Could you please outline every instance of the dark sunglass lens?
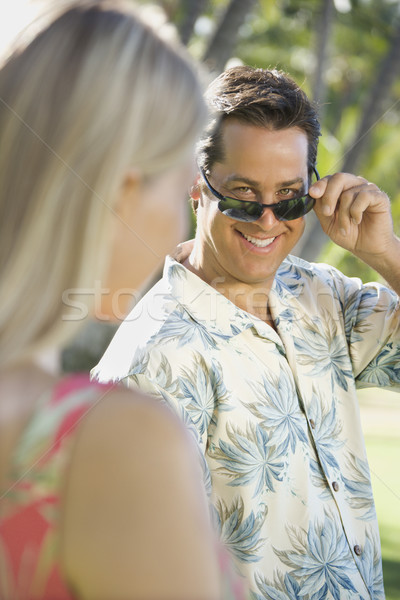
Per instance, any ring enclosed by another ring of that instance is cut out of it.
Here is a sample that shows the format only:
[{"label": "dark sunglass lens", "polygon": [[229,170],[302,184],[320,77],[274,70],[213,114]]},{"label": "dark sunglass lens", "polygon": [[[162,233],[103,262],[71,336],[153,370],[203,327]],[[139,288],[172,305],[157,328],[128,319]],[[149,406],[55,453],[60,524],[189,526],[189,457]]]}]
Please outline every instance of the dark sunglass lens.
[{"label": "dark sunglass lens", "polygon": [[248,202],[244,203],[243,201],[243,209],[250,218],[249,220],[257,220],[261,216],[263,212],[263,208],[262,205],[256,202]]},{"label": "dark sunglass lens", "polygon": [[251,222],[256,220],[262,215],[262,208],[260,204],[251,202],[246,202],[229,198],[226,198],[218,203],[219,210],[225,215],[233,219],[245,222]]},{"label": "dark sunglass lens", "polygon": [[315,201],[314,199],[307,195],[307,196],[283,202],[275,210],[275,214],[278,219],[283,220],[294,220],[303,216],[309,212],[314,205]]},{"label": "dark sunglass lens", "polygon": [[303,213],[302,214],[304,215],[311,211],[315,204],[315,199],[308,195],[304,197],[303,209]]}]

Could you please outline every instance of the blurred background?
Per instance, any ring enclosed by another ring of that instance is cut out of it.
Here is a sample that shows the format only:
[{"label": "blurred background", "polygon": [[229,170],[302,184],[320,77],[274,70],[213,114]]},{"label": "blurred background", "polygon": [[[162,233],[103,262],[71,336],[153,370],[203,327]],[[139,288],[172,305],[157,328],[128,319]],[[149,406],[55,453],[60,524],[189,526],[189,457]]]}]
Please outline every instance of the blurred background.
[{"label": "blurred background", "polygon": [[[193,55],[204,63],[215,75],[231,64],[243,63],[262,68],[276,67],[289,73],[318,105],[323,133],[319,146],[318,169],[322,176],[339,170],[359,174],[372,181],[384,190],[391,198],[396,230],[400,231],[400,6],[399,0],[220,0],[162,0],[158,3],[177,27],[181,38]],[[328,242],[315,219],[311,218],[301,244],[296,249],[296,253],[308,260],[326,260],[345,270],[347,274],[360,276],[367,281],[379,277],[362,263]]]},{"label": "blurred background", "polygon": [[[321,176],[341,170],[356,173],[375,183],[391,197],[395,231],[400,235],[400,0],[161,0],[154,2],[139,0],[150,21],[156,26],[167,18],[173,25],[172,34],[180,38],[191,54],[204,65],[206,76],[212,78],[229,66],[242,63],[265,68],[279,68],[289,73],[319,106],[322,129],[317,166]],[[386,600],[400,600],[400,428],[400,394],[374,389],[360,392],[360,404],[381,533]],[[295,249],[296,254],[308,260],[329,262],[347,275],[360,277],[365,281],[380,280],[379,276],[363,263],[328,241],[311,212],[307,217],[306,233]],[[96,364],[120,322],[111,314],[100,311],[102,318],[87,319],[87,326],[63,353],[62,364],[64,370],[88,370]],[[65,0],[0,0],[4,18],[0,18],[0,39],[3,44],[45,5],[60,3]],[[192,234],[194,230],[193,217],[191,221]]]}]

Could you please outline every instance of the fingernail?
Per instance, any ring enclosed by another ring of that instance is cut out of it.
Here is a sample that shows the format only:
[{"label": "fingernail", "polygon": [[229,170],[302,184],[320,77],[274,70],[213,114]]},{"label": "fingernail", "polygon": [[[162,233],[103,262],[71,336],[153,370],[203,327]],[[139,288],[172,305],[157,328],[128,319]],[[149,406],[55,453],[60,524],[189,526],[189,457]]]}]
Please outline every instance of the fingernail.
[{"label": "fingernail", "polygon": [[323,214],[327,216],[329,216],[331,214],[331,210],[329,206],[327,205],[325,205],[322,210]]},{"label": "fingernail", "polygon": [[347,231],[343,228],[340,229],[340,234],[344,237],[348,236],[347,235]]}]

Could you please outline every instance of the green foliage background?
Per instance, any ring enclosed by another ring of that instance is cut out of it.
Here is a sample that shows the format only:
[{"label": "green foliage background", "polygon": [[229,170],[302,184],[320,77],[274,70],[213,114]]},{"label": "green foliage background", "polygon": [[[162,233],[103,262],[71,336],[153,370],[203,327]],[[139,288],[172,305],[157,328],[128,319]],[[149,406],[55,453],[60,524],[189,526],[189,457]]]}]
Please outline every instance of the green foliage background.
[{"label": "green foliage background", "polygon": [[[391,197],[396,233],[400,231],[400,58],[392,65],[394,82],[386,92],[384,100],[372,127],[360,141],[355,139],[367,100],[378,78],[382,61],[390,50],[392,38],[400,27],[400,3],[395,0],[260,0],[251,6],[238,30],[233,32],[232,56],[251,66],[267,68],[276,67],[289,73],[312,98],[315,69],[320,59],[317,46],[320,27],[320,15],[327,3],[332,5],[329,34],[326,46],[327,57],[323,70],[324,93],[320,108],[323,131],[319,149],[318,168],[322,176],[340,170],[350,149],[359,141],[363,151],[356,172],[376,184]],[[206,2],[202,0],[203,9],[188,45],[191,54],[201,60],[214,31],[229,4],[229,0],[217,0]],[[379,279],[378,275],[355,258],[328,242],[316,258],[330,262],[348,274],[360,276],[364,280]],[[188,10],[196,6],[196,1],[165,0],[160,2],[170,19],[179,26]]]}]

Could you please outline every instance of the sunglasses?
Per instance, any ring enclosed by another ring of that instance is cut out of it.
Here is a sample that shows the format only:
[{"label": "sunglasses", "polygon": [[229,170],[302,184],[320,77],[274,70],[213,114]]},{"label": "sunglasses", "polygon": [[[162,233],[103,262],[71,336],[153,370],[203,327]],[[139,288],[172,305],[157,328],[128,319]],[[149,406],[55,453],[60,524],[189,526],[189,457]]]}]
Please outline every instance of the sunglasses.
[{"label": "sunglasses", "polygon": [[[208,188],[215,197],[219,200],[218,205],[218,209],[225,215],[235,220],[245,222],[253,222],[258,220],[262,215],[266,208],[270,209],[273,213],[276,219],[282,221],[288,221],[297,219],[308,213],[313,207],[316,200],[307,194],[287,200],[283,200],[273,204],[264,204],[253,201],[246,201],[224,196],[212,187],[206,176],[204,170],[200,168],[201,174]],[[317,169],[313,166],[313,171],[316,177],[316,181],[320,179]]]}]

